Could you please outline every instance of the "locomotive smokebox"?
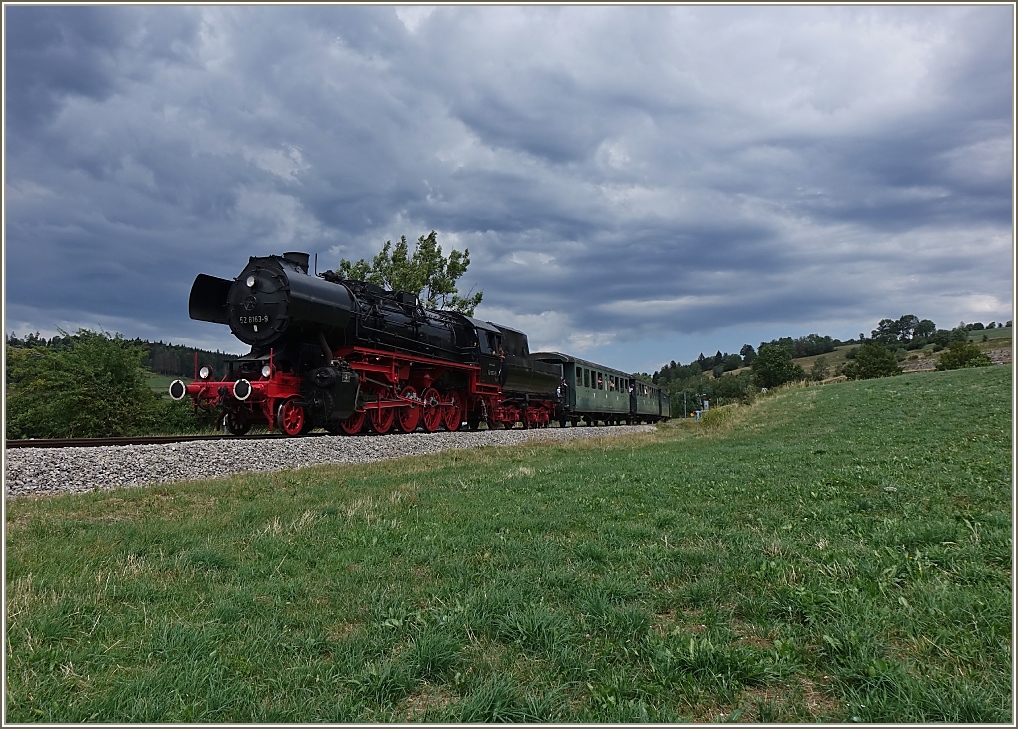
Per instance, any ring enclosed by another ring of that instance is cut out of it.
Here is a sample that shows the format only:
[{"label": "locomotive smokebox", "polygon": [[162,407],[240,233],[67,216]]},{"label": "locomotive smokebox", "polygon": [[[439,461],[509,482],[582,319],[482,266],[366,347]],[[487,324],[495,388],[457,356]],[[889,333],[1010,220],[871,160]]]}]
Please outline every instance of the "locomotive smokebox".
[{"label": "locomotive smokebox", "polygon": [[291,341],[315,340],[321,332],[331,343],[346,341],[346,332],[357,309],[356,301],[347,287],[308,275],[309,254],[300,252],[288,252],[281,256],[251,257],[248,264],[234,281],[201,274],[194,280],[189,301],[189,313],[192,319],[227,324],[238,339],[256,348],[283,345]]}]

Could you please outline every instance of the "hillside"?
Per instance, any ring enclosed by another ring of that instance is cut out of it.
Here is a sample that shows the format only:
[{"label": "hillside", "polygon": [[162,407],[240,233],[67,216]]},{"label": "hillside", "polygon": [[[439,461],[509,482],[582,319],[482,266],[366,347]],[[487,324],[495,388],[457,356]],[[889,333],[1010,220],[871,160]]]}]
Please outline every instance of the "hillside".
[{"label": "hillside", "polygon": [[564,444],[459,451],[361,466],[328,466],[78,496],[7,503],[7,712],[11,722],[540,722],[1007,723],[1011,715],[1011,370],[989,367],[774,391],[751,406],[717,408],[700,422],[677,421],[651,434]]},{"label": "hillside", "polygon": [[[988,355],[995,364],[1012,364],[1012,327],[1002,327],[993,329],[973,331],[969,333],[969,341],[977,345],[979,349]],[[940,354],[932,344],[921,349],[906,352],[905,357],[900,363],[903,373],[910,373],[935,370]],[[793,362],[801,366],[808,373],[818,358],[823,357],[832,373],[839,367],[848,361],[848,353],[862,345],[856,344],[847,344],[835,348],[833,352],[794,359]],[[725,374],[737,374],[749,370],[749,367],[744,367]],[[988,341],[983,341],[984,335]]]}]

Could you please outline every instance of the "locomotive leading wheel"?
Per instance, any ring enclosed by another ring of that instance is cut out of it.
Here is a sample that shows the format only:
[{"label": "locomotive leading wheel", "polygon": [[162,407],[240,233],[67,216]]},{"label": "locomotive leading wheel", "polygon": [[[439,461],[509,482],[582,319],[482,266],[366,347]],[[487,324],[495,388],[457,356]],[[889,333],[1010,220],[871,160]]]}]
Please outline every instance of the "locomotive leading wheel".
[{"label": "locomotive leading wheel", "polygon": [[295,403],[295,399],[292,398],[285,401],[279,406],[277,414],[277,425],[281,431],[290,436],[295,436],[300,434],[305,431],[307,423],[305,412],[303,407]]},{"label": "locomotive leading wheel", "polygon": [[443,404],[443,423],[448,431],[453,432],[459,429],[462,423],[463,415],[462,400],[459,394],[455,391],[447,394]]},{"label": "locomotive leading wheel", "polygon": [[436,432],[442,423],[443,417],[443,409],[441,405],[439,394],[435,388],[427,388],[422,395],[423,407],[422,419],[425,431],[430,432]]},{"label": "locomotive leading wheel", "polygon": [[[399,408],[397,412],[397,424],[400,430],[406,433],[414,432],[421,420],[421,406],[418,404],[408,405]],[[416,402],[418,399],[416,390],[411,386],[406,386],[400,393],[401,398],[412,400]]]},{"label": "locomotive leading wheel", "polygon": [[250,429],[252,425],[251,421],[248,415],[245,411],[230,411],[223,417],[227,428],[232,434],[239,436],[245,435]]}]

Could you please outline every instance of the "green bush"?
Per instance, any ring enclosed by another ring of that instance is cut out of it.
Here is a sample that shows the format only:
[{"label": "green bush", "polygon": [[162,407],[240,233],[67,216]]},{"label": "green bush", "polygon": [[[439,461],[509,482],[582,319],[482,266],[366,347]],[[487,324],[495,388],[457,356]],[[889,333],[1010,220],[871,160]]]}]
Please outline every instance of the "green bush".
[{"label": "green bush", "polygon": [[7,438],[41,438],[122,436],[135,434],[152,420],[155,401],[147,383],[146,372],[141,363],[146,351],[141,345],[126,341],[118,334],[114,336],[81,329],[66,347],[19,349],[7,346]]},{"label": "green bush", "polygon": [[854,359],[846,363],[842,369],[842,373],[850,379],[869,379],[897,375],[901,373],[896,354],[887,349],[883,342],[873,341],[858,349]]},{"label": "green bush", "polygon": [[950,370],[963,368],[988,366],[993,364],[989,357],[981,352],[976,345],[956,340],[951,342],[946,351],[942,353],[939,361],[936,366],[936,370]]},{"label": "green bush", "polygon": [[793,363],[791,352],[783,346],[762,345],[751,366],[753,385],[762,388],[771,388],[792,381],[806,379],[806,373],[800,365]]}]

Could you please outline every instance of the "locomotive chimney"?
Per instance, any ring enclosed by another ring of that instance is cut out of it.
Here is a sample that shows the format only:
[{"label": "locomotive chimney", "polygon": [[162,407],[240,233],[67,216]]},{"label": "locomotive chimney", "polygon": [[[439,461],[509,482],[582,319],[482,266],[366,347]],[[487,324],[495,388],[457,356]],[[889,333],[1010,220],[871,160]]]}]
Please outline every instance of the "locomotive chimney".
[{"label": "locomotive chimney", "polygon": [[292,262],[299,266],[306,275],[309,269],[310,254],[303,252],[284,252],[283,258]]}]

